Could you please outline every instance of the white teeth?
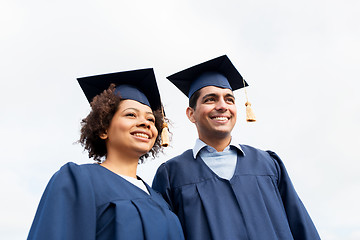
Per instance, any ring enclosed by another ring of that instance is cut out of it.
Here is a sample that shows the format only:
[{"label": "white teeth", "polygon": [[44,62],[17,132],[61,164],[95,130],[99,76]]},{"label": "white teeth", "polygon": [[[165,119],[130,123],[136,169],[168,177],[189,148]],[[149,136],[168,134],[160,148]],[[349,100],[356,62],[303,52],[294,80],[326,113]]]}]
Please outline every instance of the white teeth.
[{"label": "white teeth", "polygon": [[147,134],[141,133],[135,133],[134,136],[145,138],[149,139],[149,136]]},{"label": "white teeth", "polygon": [[228,119],[227,117],[216,117],[213,119],[217,120],[224,121]]}]

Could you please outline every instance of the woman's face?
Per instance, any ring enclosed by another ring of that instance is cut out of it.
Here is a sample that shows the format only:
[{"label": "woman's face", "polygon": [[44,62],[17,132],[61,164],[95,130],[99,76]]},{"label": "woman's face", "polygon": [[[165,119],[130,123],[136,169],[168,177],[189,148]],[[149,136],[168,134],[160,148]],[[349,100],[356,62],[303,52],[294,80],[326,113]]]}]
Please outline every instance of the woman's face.
[{"label": "woman's face", "polygon": [[150,107],[133,100],[122,100],[117,111],[112,119],[109,127],[107,131],[107,152],[114,150],[119,151],[123,154],[135,154],[138,158],[148,152],[153,146],[157,137],[158,132],[155,126],[155,117]]}]

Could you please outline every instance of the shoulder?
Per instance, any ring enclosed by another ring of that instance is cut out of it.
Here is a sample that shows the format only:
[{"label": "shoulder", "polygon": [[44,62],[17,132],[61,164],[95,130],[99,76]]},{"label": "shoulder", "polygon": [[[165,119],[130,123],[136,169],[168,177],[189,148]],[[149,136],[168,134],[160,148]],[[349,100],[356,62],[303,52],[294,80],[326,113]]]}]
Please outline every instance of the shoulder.
[{"label": "shoulder", "polygon": [[192,155],[192,150],[190,149],[188,150],[187,150],[181,154],[172,158],[160,165],[159,170],[166,171],[170,171],[175,168],[179,170],[187,166],[189,166],[194,159]]},{"label": "shoulder", "polygon": [[277,154],[275,152],[268,150],[262,150],[251,146],[245,145],[240,145],[243,150],[245,154],[245,159],[246,159],[250,160],[248,161],[252,168],[258,170],[260,174],[263,170],[264,173],[270,173],[276,175],[278,175],[279,169],[280,171],[279,164],[281,161]]},{"label": "shoulder", "polygon": [[62,188],[77,185],[77,186],[82,185],[88,185],[90,176],[89,171],[91,171],[91,165],[93,164],[85,164],[79,165],[75,163],[71,162],[69,162],[64,165],[54,174],[50,180],[49,184],[54,187],[58,188]]},{"label": "shoulder", "polygon": [[170,159],[161,165],[162,168],[166,169],[167,172],[171,172],[169,173],[172,174],[179,173],[180,174],[188,169],[193,168],[196,163],[195,159],[193,158],[192,149],[188,149],[181,154]]},{"label": "shoulder", "polygon": [[253,147],[248,145],[241,145],[241,147],[243,150],[245,154],[245,156],[247,155],[250,157],[260,160],[273,162],[274,160],[272,159],[276,156],[277,156],[275,152],[268,150],[262,150],[258,148]]},{"label": "shoulder", "polygon": [[242,144],[240,145],[243,150],[245,153],[245,154],[249,153],[254,154],[256,154],[260,156],[265,155],[263,156],[268,155],[267,151],[265,150],[260,149],[252,146]]},{"label": "shoulder", "polygon": [[77,201],[79,199],[90,199],[91,195],[93,191],[92,182],[90,179],[85,167],[82,165],[78,165],[74,163],[67,163],[60,168],[51,178],[46,187],[44,192],[40,203],[41,205],[50,203],[56,205],[58,204],[62,206],[66,203]]},{"label": "shoulder", "polygon": [[72,175],[75,177],[80,177],[86,175],[87,175],[87,173],[93,164],[82,164],[80,165],[73,162],[69,162],[64,165],[56,172],[54,176],[59,176],[59,177],[68,175]]},{"label": "shoulder", "polygon": [[193,159],[192,153],[192,149],[189,149],[185,151],[181,154],[172,158],[165,162],[167,164],[178,164],[183,162],[186,161]]}]

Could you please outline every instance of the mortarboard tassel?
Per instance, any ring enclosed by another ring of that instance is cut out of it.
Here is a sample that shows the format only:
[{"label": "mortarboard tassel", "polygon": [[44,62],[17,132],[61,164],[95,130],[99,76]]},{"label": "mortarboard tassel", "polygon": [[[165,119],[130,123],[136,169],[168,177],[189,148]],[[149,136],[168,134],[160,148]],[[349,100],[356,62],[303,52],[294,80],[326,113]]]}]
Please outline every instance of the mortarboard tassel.
[{"label": "mortarboard tassel", "polygon": [[246,121],[249,122],[255,122],[256,120],[255,114],[254,113],[251,107],[251,103],[248,100],[247,93],[245,85],[245,80],[243,79],[244,88],[246,99],[246,104],[245,102],[246,110]]},{"label": "mortarboard tassel", "polygon": [[247,101],[245,104],[246,108],[246,121],[249,122],[255,122],[256,120],[256,118],[253,112],[251,107],[251,103]]},{"label": "mortarboard tassel", "polygon": [[164,122],[163,125],[162,131],[161,134],[161,146],[166,147],[170,146],[169,145],[169,139],[168,124]]},{"label": "mortarboard tassel", "polygon": [[165,121],[165,117],[163,109],[163,106],[162,108],[163,124],[161,134],[161,146],[166,147],[170,146],[169,145],[169,136],[168,125]]}]

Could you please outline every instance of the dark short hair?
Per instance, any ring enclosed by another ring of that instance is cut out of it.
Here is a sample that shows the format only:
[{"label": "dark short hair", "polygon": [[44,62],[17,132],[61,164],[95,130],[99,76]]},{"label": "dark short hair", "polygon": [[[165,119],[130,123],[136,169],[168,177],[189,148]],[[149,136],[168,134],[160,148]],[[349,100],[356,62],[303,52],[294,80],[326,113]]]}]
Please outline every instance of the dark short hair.
[{"label": "dark short hair", "polygon": [[197,101],[200,95],[200,90],[202,89],[200,89],[195,92],[193,94],[189,99],[189,107],[193,108],[195,111],[196,107]]},{"label": "dark short hair", "polygon": [[[112,119],[118,109],[120,104],[123,99],[119,96],[114,94],[115,85],[111,84],[109,88],[105,90],[100,94],[94,97],[93,101],[91,103],[91,110],[88,116],[81,121],[81,134],[78,142],[88,151],[89,158],[92,158],[99,163],[107,154],[106,144],[105,140],[100,138],[100,135],[106,133],[106,131],[109,127]],[[161,110],[153,111],[155,118],[155,126],[158,132],[158,135],[152,148],[149,152],[139,158],[141,164],[144,160],[144,159],[150,156],[155,157],[162,149],[160,141],[160,135],[164,119]]]}]

